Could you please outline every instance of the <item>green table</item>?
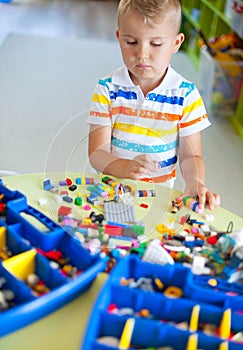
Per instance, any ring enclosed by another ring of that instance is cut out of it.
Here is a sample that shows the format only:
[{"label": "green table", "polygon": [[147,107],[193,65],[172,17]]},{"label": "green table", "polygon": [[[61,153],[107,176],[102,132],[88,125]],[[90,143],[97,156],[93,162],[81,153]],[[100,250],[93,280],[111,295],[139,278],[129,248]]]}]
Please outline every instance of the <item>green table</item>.
[{"label": "green table", "polygon": [[[98,294],[107,276],[102,273],[96,279],[89,290],[78,298],[49,315],[34,323],[18,331],[4,337],[0,339],[0,350],[54,350],[80,350],[81,339],[84,333],[90,312]],[[142,189],[154,189],[156,193],[156,197],[150,198],[139,198],[135,200],[134,206],[137,219],[142,220],[145,226],[145,232],[149,239],[154,238],[159,238],[160,234],[156,229],[157,225],[163,223],[167,226],[173,218],[175,229],[181,229],[180,220],[181,216],[190,212],[187,208],[183,208],[176,214],[170,213],[171,200],[175,198],[179,193],[178,191],[165,188],[161,186],[137,181],[123,180],[122,183],[131,185],[135,188]],[[63,173],[49,173],[47,174],[30,174],[5,177],[3,181],[10,189],[19,191],[26,195],[28,204],[36,208],[41,211],[53,220],[57,220],[57,213],[59,205],[54,199],[54,194],[43,190],[43,179],[50,178],[53,184],[57,183],[67,177],[74,181],[78,177],[82,177],[82,175],[75,173],[61,174]],[[243,228],[243,219],[236,215],[222,208],[216,208],[212,213],[214,217],[213,225],[219,230],[226,230],[229,222],[233,220],[234,230]],[[74,209],[73,214],[82,217],[89,216],[89,213],[80,208],[73,205]],[[47,203],[40,206],[38,202],[41,197],[47,199]],[[78,189],[83,197],[85,196],[85,189],[82,185],[82,188]],[[141,208],[139,204],[148,203],[148,209]],[[203,219],[193,212],[192,217]],[[85,177],[97,176],[89,174]]]}]

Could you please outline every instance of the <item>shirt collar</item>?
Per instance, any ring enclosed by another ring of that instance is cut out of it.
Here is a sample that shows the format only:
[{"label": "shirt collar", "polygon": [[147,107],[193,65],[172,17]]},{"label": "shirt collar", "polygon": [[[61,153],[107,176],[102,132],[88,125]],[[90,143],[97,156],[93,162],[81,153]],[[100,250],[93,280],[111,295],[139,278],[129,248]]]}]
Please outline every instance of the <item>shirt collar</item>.
[{"label": "shirt collar", "polygon": [[[114,84],[117,85],[130,88],[136,88],[136,86],[131,79],[128,70],[124,64],[123,66],[119,68],[114,72],[113,77],[112,79]],[[167,72],[163,80],[159,86],[154,89],[154,91],[158,90],[175,88],[178,84],[180,75],[169,65],[168,68]]]},{"label": "shirt collar", "polygon": [[112,82],[116,85],[127,87],[135,87],[135,85],[131,79],[129,74],[128,70],[124,64],[123,66],[117,69],[114,73],[112,78]]}]

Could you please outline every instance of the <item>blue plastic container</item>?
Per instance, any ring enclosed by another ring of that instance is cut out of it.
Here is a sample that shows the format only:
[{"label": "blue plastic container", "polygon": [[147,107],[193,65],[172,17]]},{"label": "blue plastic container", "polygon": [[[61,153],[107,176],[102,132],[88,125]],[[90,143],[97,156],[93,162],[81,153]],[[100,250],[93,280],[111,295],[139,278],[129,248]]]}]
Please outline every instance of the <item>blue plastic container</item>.
[{"label": "blue plastic container", "polygon": [[[190,269],[179,264],[169,265],[160,265],[144,262],[136,255],[131,255],[120,260],[101,291],[92,312],[82,345],[80,350],[119,349],[117,347],[101,344],[98,338],[110,336],[120,339],[126,320],[130,317],[136,318],[132,335],[131,342],[135,348],[160,347],[169,346],[177,350],[182,350],[186,349],[189,337],[192,333],[188,329],[184,330],[177,328],[176,323],[187,322],[189,325],[194,305],[200,305],[199,324],[209,323],[219,327],[225,310],[229,307],[232,307],[231,329],[237,332],[243,330],[243,315],[237,312],[243,310],[243,301],[241,296],[231,297],[225,293],[220,296],[225,299],[218,305],[215,301],[215,297],[211,298],[211,289],[197,287],[197,293],[192,287],[188,282],[194,280]],[[121,285],[121,278],[129,279],[133,277],[137,281],[140,277],[157,278],[163,283],[163,290],[152,291]],[[207,350],[218,350],[220,345],[224,341],[218,336],[208,336],[203,331],[197,330],[198,347]],[[168,297],[164,292],[170,286],[179,287],[182,291],[181,297],[177,298]],[[133,309],[134,314],[119,314],[109,311],[109,305],[115,305],[118,310],[129,308]],[[242,349],[243,344],[229,341],[229,349],[234,350]],[[149,310],[150,318],[143,318],[139,316],[139,311],[144,309]],[[205,295],[204,301],[199,297]]]},{"label": "blue plastic container", "polygon": [[[32,250],[39,248],[45,251],[56,249],[61,251],[66,258],[82,272],[78,275],[71,279],[65,276],[57,269],[52,267],[51,262],[44,256],[38,253],[35,254],[35,272],[50,290],[48,293],[42,296],[36,296],[26,282],[14,274],[13,269],[10,269],[8,263],[11,258],[0,262],[0,278],[3,277],[6,281],[3,288],[12,290],[15,296],[14,301],[14,306],[4,311],[0,312],[0,337],[4,336],[30,324],[56,310],[85,292],[91,285],[98,273],[105,270],[107,260],[102,258],[98,255],[92,255],[76,240],[67,233],[57,224],[35,209],[28,205],[26,197],[18,191],[12,191],[5,187],[0,178],[0,195],[3,194],[2,202],[6,203],[6,217],[0,217],[0,226],[6,227],[6,245],[11,251],[15,260]],[[44,232],[31,224],[22,213],[33,216],[36,219],[47,228]],[[21,265],[17,267],[21,269]]]}]

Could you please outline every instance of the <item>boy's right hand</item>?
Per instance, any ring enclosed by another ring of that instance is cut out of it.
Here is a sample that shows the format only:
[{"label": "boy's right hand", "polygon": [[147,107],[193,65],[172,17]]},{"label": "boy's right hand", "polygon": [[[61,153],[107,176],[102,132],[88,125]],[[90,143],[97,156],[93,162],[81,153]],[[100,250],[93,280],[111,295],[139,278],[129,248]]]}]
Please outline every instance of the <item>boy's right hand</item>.
[{"label": "boy's right hand", "polygon": [[137,156],[131,160],[128,160],[126,169],[124,169],[125,174],[124,178],[130,178],[134,180],[135,180],[139,179],[145,176],[151,176],[151,173],[156,172],[158,169],[158,163],[152,159],[149,155],[142,154]]}]

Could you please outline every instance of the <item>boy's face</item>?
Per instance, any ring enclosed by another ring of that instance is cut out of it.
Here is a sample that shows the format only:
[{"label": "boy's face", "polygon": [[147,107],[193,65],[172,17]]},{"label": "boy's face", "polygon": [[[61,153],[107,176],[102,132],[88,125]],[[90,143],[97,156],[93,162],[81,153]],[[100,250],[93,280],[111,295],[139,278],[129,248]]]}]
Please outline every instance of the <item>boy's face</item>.
[{"label": "boy's face", "polygon": [[131,78],[136,85],[140,85],[143,90],[148,92],[160,84],[165,74],[173,53],[177,52],[184,39],[184,35],[182,33],[178,34],[176,32],[173,17],[168,15],[156,23],[149,21],[149,23],[145,22],[143,17],[137,12],[131,10],[125,15],[121,15],[119,18],[119,27],[117,30],[116,34],[119,41],[124,62],[130,73]]}]

